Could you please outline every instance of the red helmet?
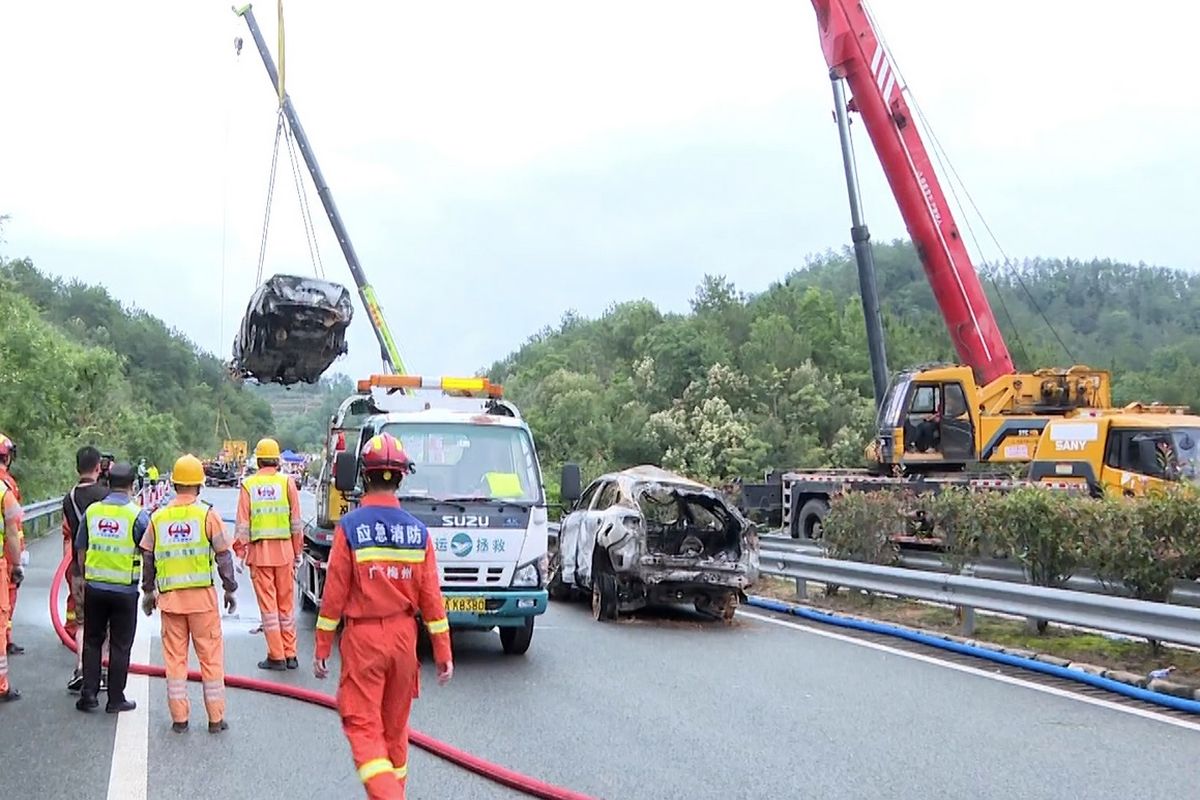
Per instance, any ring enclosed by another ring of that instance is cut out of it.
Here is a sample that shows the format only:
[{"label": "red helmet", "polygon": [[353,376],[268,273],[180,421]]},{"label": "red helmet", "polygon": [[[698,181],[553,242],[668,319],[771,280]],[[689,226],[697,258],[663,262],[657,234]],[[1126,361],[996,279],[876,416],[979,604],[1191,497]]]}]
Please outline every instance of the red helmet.
[{"label": "red helmet", "polygon": [[404,474],[414,471],[413,465],[404,450],[400,442],[393,436],[387,433],[383,433],[374,436],[367,442],[361,453],[362,463],[362,469],[363,473],[395,471]]},{"label": "red helmet", "polygon": [[15,443],[3,433],[0,433],[0,457],[15,458],[17,448]]}]

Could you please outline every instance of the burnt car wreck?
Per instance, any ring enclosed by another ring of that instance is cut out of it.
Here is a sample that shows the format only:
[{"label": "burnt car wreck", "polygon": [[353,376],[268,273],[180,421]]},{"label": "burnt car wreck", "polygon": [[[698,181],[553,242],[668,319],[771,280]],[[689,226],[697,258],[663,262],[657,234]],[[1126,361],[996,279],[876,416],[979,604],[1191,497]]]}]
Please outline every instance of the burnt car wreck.
[{"label": "burnt car wreck", "polygon": [[230,370],[239,378],[251,378],[261,383],[295,384],[300,382],[315,383],[336,359],[347,352],[345,334],[354,315],[351,294],[343,285],[318,279],[288,275],[275,275],[259,287],[251,298],[234,343]]},{"label": "burnt car wreck", "polygon": [[566,465],[562,482],[563,499],[574,503],[551,542],[548,585],[552,598],[565,599],[576,593],[591,595],[593,615],[598,620],[614,619],[619,614],[652,605],[691,603],[699,611],[731,621],[738,605],[758,577],[759,559],[755,527],[723,495],[707,486],[653,466],[642,466],[600,476],[581,492],[577,466]]}]

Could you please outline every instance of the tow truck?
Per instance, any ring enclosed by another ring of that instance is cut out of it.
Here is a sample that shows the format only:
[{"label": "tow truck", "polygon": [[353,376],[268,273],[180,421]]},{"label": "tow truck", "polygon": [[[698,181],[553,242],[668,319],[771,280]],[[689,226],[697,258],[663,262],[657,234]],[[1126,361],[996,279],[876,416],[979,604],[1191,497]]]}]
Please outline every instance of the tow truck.
[{"label": "tow truck", "polygon": [[451,630],[497,630],[506,654],[524,654],[530,646],[536,617],[547,611],[548,514],[543,479],[531,431],[515,405],[503,397],[502,387],[482,377],[429,377],[380,373],[361,381],[332,417],[319,486],[317,518],[305,528],[303,562],[298,574],[303,608],[314,609],[320,605],[329,555],[338,520],[358,503],[361,493],[359,462],[363,445],[374,435],[386,431],[399,439],[416,468],[399,489],[401,504],[428,527],[437,560]]}]

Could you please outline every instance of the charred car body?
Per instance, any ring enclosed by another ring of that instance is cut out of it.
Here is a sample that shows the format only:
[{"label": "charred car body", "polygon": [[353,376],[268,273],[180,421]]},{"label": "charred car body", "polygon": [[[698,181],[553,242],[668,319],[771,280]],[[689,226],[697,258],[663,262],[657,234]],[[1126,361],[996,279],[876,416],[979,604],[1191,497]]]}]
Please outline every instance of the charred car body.
[{"label": "charred car body", "polygon": [[265,282],[252,296],[233,346],[232,371],[241,378],[252,378],[262,383],[294,384],[300,382],[315,383],[336,359],[347,352],[345,333],[353,317],[352,294],[343,286],[333,282],[291,275],[276,275]]},{"label": "charred car body", "polygon": [[759,565],[757,538],[753,526],[723,495],[704,485],[654,466],[641,466],[600,476],[582,492],[578,466],[565,465],[561,485],[563,502],[571,505],[550,545],[549,591],[554,599],[564,599],[577,592],[591,595],[593,616],[600,621],[649,605],[690,602],[700,611],[731,620],[745,590],[757,580]]}]

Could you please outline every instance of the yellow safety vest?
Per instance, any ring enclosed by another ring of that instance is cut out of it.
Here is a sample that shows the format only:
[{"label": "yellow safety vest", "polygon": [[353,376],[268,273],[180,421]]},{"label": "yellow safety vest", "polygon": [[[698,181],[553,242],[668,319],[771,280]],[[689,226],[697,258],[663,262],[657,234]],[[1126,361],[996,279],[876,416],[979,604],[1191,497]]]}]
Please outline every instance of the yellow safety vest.
[{"label": "yellow safety vest", "polygon": [[206,521],[209,505],[197,501],[187,505],[166,506],[153,513],[151,520],[155,533],[156,584],[160,592],[189,588],[205,588],[214,584],[212,575],[214,556],[206,531]]},{"label": "yellow safety vest", "polygon": [[84,514],[88,533],[88,548],[85,555],[84,576],[86,581],[128,586],[136,583],[140,574],[141,564],[140,552],[134,538],[135,525],[142,508],[133,502],[122,505],[98,502],[89,506]]},{"label": "yellow safety vest", "polygon": [[501,498],[511,498],[523,496],[524,492],[520,483],[519,476],[515,473],[489,472],[485,475],[488,485],[489,491],[492,497]]},{"label": "yellow safety vest", "polygon": [[271,474],[258,473],[242,481],[249,495],[250,503],[250,542],[271,539],[289,539],[291,535],[291,519],[288,495],[288,477],[279,473]]}]

